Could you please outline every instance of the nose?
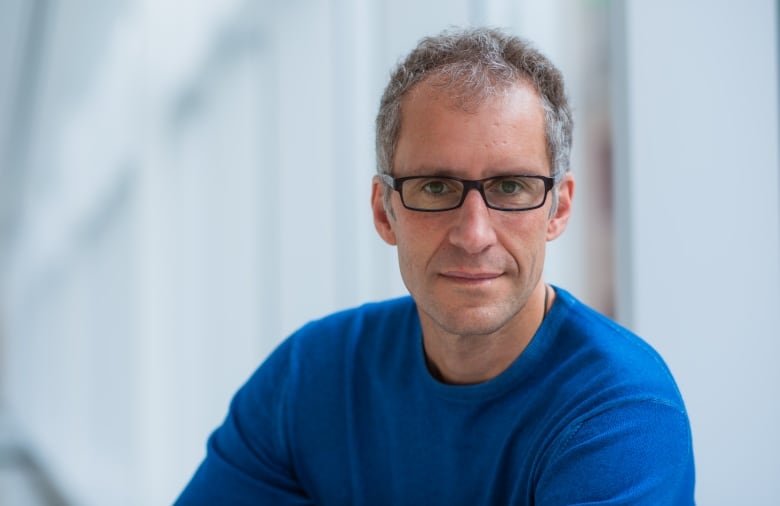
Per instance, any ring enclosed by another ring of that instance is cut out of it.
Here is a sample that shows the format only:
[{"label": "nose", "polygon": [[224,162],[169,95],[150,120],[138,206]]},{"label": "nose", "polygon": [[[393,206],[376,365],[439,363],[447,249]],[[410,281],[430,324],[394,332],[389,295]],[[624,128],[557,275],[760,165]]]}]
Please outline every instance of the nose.
[{"label": "nose", "polygon": [[452,244],[470,254],[476,254],[485,250],[495,243],[496,239],[495,231],[491,220],[490,211],[478,190],[469,191],[461,207],[452,212],[458,213],[449,235],[449,239]]}]

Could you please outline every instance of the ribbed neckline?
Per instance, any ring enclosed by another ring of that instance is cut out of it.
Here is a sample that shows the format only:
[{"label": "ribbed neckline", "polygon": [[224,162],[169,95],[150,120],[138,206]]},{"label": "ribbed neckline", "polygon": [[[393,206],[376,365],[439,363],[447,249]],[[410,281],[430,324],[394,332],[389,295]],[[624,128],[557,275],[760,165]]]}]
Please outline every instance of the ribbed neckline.
[{"label": "ribbed neckline", "polygon": [[514,389],[534,372],[552,344],[574,301],[573,297],[563,289],[551,285],[556,294],[555,300],[546,317],[525,349],[506,370],[494,378],[479,384],[467,385],[454,385],[442,383],[433,377],[427,367],[424,355],[421,326],[415,305],[415,316],[412,320],[414,328],[411,335],[417,336],[414,352],[414,369],[419,381],[425,389],[438,396],[454,400],[468,401],[475,399],[484,400],[500,396]]}]

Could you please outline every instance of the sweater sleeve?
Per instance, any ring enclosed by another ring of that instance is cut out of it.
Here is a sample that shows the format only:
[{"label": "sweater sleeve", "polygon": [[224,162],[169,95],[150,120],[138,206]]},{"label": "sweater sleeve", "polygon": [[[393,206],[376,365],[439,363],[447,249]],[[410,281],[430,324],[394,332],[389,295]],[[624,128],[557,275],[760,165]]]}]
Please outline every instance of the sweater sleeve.
[{"label": "sweater sleeve", "polygon": [[232,401],[228,414],[224,422],[209,438],[206,457],[178,499],[175,505],[212,505],[216,504],[249,505],[270,504],[284,506],[313,504],[299,485],[290,461],[286,433],[290,388],[290,346],[289,341],[280,346],[237,393]]},{"label": "sweater sleeve", "polygon": [[683,409],[663,401],[645,400],[631,402],[607,409],[574,425],[562,435],[547,464],[543,466],[536,488],[536,504],[549,506],[596,505],[648,505],[688,506],[694,504],[694,469],[689,421]]}]

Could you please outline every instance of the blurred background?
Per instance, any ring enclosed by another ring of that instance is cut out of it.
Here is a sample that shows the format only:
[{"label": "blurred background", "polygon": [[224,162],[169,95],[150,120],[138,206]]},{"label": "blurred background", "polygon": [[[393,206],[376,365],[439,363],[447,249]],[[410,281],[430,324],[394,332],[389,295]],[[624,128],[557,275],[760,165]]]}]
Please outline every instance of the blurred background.
[{"label": "blurred background", "polygon": [[496,25],[533,40],[565,73],[576,118],[573,168],[578,183],[571,229],[549,248],[547,278],[640,333],[663,354],[677,378],[692,419],[697,468],[697,501],[703,505],[780,505],[780,231],[778,121],[778,1],[662,0],[652,2],[607,0],[203,0],[0,0],[0,505],[146,505],[172,503],[204,455],[206,437],[223,418],[232,394],[282,338],[305,322],[337,309],[404,293],[393,251],[375,236],[368,206],[373,163],[373,118],[390,68],[422,37],[452,25]]}]

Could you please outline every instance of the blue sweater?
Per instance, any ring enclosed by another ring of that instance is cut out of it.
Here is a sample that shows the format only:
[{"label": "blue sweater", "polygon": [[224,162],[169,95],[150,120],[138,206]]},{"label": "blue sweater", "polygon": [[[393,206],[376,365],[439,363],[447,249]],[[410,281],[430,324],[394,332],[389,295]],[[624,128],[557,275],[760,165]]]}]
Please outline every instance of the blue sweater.
[{"label": "blue sweater", "polygon": [[667,367],[651,347],[635,335],[580,303],[558,287],[556,301],[528,347],[505,372],[488,382],[466,386],[445,385],[432,378],[425,365],[419,320],[414,302],[408,297],[348,310],[308,324],[280,345],[235,396],[224,424],[210,436],[206,458],[178,500],[181,505],[424,505],[693,505],[694,470],[689,423],[681,396]]}]

